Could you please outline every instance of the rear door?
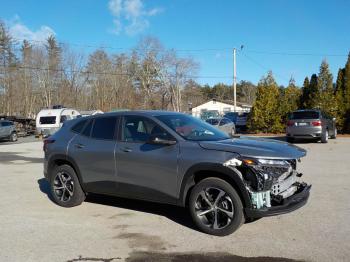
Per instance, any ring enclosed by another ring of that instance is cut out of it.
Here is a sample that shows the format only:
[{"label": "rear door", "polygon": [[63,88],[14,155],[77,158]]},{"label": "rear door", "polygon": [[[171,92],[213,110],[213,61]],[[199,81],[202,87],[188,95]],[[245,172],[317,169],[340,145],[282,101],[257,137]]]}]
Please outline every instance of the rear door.
[{"label": "rear door", "polygon": [[73,158],[79,168],[81,174],[85,189],[90,192],[113,194],[116,192],[116,184],[115,161],[114,152],[116,144],[116,133],[118,121],[119,118],[115,116],[108,116],[106,117],[99,117],[90,120],[85,127],[81,134],[76,135],[69,145],[68,155]]},{"label": "rear door", "polygon": [[179,153],[179,147],[178,143],[174,145],[156,145],[147,143],[150,135],[161,134],[162,137],[174,138],[155,122],[147,117],[128,115],[123,118],[121,128],[121,136],[116,148],[117,177],[118,181],[118,193],[130,197],[144,199],[162,202],[175,203],[177,191],[177,169]]}]

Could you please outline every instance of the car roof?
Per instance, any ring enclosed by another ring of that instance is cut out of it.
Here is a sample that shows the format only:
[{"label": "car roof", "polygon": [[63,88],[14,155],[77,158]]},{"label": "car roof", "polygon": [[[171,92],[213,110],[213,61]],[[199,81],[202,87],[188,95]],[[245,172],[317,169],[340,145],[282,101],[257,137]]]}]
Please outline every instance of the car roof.
[{"label": "car roof", "polygon": [[89,118],[96,118],[106,116],[110,116],[129,115],[135,115],[152,116],[171,115],[184,115],[184,113],[176,112],[172,111],[158,110],[136,110],[132,111],[123,111],[113,112],[109,112],[102,114],[91,116],[86,117]]},{"label": "car roof", "polygon": [[312,111],[316,112],[320,112],[320,110],[316,109],[302,109],[294,111],[293,110],[293,114],[295,112],[308,112]]}]

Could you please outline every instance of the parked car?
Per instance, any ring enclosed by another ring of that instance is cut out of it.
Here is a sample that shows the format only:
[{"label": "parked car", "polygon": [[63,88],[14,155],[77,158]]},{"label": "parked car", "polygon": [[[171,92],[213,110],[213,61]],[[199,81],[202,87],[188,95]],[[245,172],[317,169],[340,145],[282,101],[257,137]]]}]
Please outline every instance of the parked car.
[{"label": "parked car", "polygon": [[44,174],[49,183],[54,201],[59,205],[65,207],[73,207],[81,204],[89,192],[158,202],[187,207],[196,225],[205,233],[222,236],[235,232],[246,220],[282,214],[296,210],[307,202],[311,186],[297,180],[302,175],[297,172],[297,160],[307,155],[305,150],[285,142],[252,138],[234,138],[199,119],[181,113],[161,111],[129,111],[85,117],[66,122],[61,129],[44,141]]},{"label": "parked car", "polygon": [[242,113],[238,115],[235,123],[237,128],[242,129],[246,129],[247,125],[247,122],[249,113],[245,112],[243,113]]},{"label": "parked car", "polygon": [[329,138],[335,139],[337,135],[336,123],[335,118],[330,116],[325,113],[318,110],[300,110],[292,112],[287,123],[286,134],[288,142],[292,142],[296,139],[306,139],[321,140],[322,143],[327,143]]},{"label": "parked car", "polygon": [[68,108],[63,108],[63,107],[59,105],[57,106],[53,106],[56,108],[48,109],[44,109],[39,112],[36,118],[36,134],[45,137],[49,136],[53,134],[58,130],[59,130],[65,121],[73,119],[78,117],[81,116],[79,112],[77,110]]},{"label": "parked car", "polygon": [[220,115],[218,111],[216,110],[205,110],[207,111],[203,111],[200,116],[200,119],[204,120],[204,121],[210,118],[220,117]]},{"label": "parked car", "polygon": [[210,118],[206,120],[206,122],[217,128],[226,133],[230,135],[230,136],[234,136],[236,132],[235,124],[229,119],[224,117],[222,118]]},{"label": "parked car", "polygon": [[237,118],[239,114],[238,112],[228,112],[224,114],[224,117],[229,119],[236,125]]},{"label": "parked car", "polygon": [[17,141],[17,134],[15,126],[13,122],[11,121],[4,120],[0,120],[0,139],[7,139],[13,142]]}]

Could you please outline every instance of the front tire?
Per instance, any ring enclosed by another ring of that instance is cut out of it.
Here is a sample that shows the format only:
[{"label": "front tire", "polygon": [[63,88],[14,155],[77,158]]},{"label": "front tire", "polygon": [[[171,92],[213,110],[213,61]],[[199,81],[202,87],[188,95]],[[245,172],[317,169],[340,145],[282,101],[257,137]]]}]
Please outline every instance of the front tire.
[{"label": "front tire", "polygon": [[334,132],[334,133],[331,137],[331,139],[336,139],[337,135],[337,130],[335,127]]},{"label": "front tire", "polygon": [[60,165],[55,168],[52,173],[50,177],[50,185],[51,193],[55,202],[59,205],[63,207],[71,207],[79,205],[85,200],[85,194],[81,187],[79,180],[74,170],[71,166],[67,165]]},{"label": "front tire", "polygon": [[244,222],[243,206],[240,198],[235,189],[230,184],[223,180],[218,178],[213,177],[204,179],[194,186],[189,199],[189,207],[190,213],[194,222],[200,230],[207,234],[219,236],[225,236],[230,234],[237,230]]}]

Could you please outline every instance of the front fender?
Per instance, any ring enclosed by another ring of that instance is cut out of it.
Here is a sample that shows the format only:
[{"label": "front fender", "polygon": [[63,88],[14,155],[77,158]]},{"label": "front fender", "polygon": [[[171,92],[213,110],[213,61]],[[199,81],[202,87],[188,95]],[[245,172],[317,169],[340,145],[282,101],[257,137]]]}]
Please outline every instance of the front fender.
[{"label": "front fender", "polygon": [[197,172],[202,172],[207,174],[211,172],[220,173],[220,178],[224,179],[232,185],[240,196],[244,207],[248,208],[251,207],[251,203],[249,194],[242,179],[242,176],[239,171],[233,168],[227,167],[221,164],[217,163],[198,163],[189,168],[185,174],[182,180],[180,188],[179,201],[178,205],[185,206],[186,202],[190,188],[195,185],[194,177]]}]

